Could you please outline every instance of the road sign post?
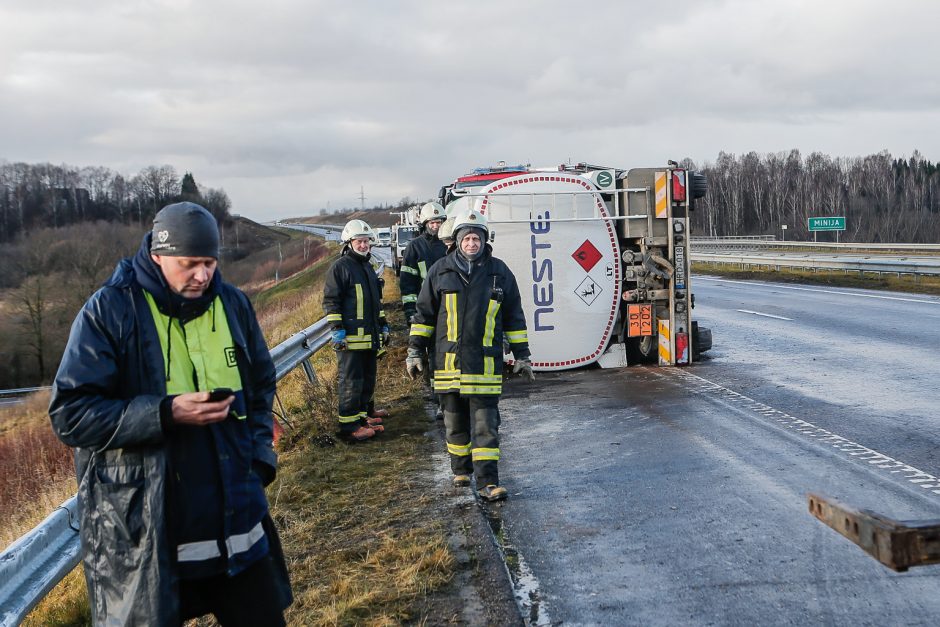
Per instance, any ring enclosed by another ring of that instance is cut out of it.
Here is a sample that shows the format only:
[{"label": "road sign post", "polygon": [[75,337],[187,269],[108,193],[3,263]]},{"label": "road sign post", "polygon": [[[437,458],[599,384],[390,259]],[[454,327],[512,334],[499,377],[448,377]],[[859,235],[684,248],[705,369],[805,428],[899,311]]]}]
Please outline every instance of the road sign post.
[{"label": "road sign post", "polygon": [[846,220],[844,216],[838,217],[808,217],[808,230],[814,233],[814,242],[818,240],[816,238],[819,231],[836,231],[837,243],[839,240],[839,232],[846,230]]}]

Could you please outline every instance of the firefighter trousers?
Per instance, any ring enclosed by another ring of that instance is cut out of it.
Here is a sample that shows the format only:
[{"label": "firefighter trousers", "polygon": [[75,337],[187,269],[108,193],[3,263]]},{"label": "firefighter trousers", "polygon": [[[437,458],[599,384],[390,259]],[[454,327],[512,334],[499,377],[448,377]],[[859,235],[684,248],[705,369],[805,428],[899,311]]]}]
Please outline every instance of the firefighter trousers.
[{"label": "firefighter trousers", "polygon": [[337,352],[338,382],[338,418],[341,432],[350,433],[356,430],[372,412],[374,408],[373,398],[376,384],[377,360],[377,350],[344,350]]},{"label": "firefighter trousers", "polygon": [[446,393],[440,395],[443,407],[447,446],[450,456],[452,470],[455,475],[464,474],[475,474],[478,489],[488,485],[499,485],[498,462],[500,455],[498,433],[500,418],[498,408],[499,397],[495,395],[487,396],[482,395],[462,396],[458,393]]}]

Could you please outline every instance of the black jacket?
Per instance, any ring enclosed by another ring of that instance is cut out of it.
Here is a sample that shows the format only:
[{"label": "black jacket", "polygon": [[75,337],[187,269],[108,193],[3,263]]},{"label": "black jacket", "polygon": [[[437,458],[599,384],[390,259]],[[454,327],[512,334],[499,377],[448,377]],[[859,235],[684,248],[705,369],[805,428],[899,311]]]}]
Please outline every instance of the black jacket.
[{"label": "black jacket", "polygon": [[328,270],[324,288],[323,307],[328,321],[334,329],[345,329],[347,343],[349,350],[379,350],[381,329],[387,324],[381,301],[382,283],[371,264],[371,255],[363,256],[353,252],[347,248],[342,255]]},{"label": "black jacket", "polygon": [[434,389],[439,393],[458,392],[462,395],[499,395],[502,389],[503,337],[506,336],[516,359],[528,358],[530,354],[520,294],[515,277],[504,262],[492,256],[491,247],[487,244],[479,259],[473,263],[469,273],[454,249],[430,269],[417,301],[417,314],[410,333],[409,346],[421,349],[433,346],[435,353]]},{"label": "black jacket", "polygon": [[423,234],[409,242],[403,255],[399,279],[400,289],[403,306],[406,311],[414,311],[420,290],[430,268],[447,253],[447,246],[436,236],[425,230]]}]

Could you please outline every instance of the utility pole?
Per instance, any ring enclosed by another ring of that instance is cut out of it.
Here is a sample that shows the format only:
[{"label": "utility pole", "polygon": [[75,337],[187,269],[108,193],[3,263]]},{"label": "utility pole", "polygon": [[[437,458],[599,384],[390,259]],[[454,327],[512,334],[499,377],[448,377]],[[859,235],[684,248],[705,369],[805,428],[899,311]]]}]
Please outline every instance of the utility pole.
[{"label": "utility pole", "polygon": [[361,210],[364,211],[364,201],[366,198],[364,195],[364,189],[361,185],[360,196]]}]

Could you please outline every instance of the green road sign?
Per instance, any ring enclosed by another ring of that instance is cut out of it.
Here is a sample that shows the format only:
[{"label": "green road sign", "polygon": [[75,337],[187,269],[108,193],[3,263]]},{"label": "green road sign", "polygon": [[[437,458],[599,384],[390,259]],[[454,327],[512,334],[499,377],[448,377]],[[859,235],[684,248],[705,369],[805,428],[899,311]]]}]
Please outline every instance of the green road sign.
[{"label": "green road sign", "polygon": [[846,221],[845,217],[812,217],[808,219],[808,228],[810,232],[819,231],[842,231],[846,230]]}]

